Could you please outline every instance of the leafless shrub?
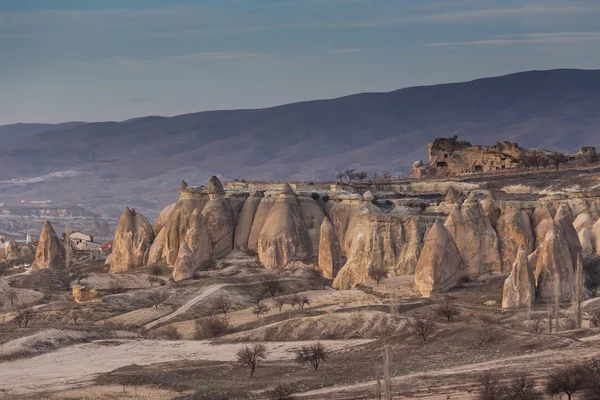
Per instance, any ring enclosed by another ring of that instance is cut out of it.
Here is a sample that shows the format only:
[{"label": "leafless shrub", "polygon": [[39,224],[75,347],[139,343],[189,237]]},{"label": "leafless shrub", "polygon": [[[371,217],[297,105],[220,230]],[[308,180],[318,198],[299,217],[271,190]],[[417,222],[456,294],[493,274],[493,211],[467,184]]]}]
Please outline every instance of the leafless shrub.
[{"label": "leafless shrub", "polygon": [[377,282],[377,287],[383,279],[386,278],[388,273],[386,268],[382,265],[373,265],[369,268],[368,272],[368,276],[373,280]]},{"label": "leafless shrub", "polygon": [[256,316],[258,318],[262,315],[267,313],[269,311],[269,307],[261,300],[258,300],[254,306],[252,311]]},{"label": "leafless shrub", "polygon": [[175,326],[170,325],[160,330],[159,335],[161,337],[164,339],[169,340],[181,340],[182,336],[179,332]]},{"label": "leafless shrub", "polygon": [[157,291],[153,291],[148,295],[148,299],[151,303],[156,309],[162,304],[166,301],[169,296],[165,290],[155,290]]},{"label": "leafless shrub", "polygon": [[578,328],[578,323],[576,318],[574,317],[567,317],[562,321],[560,326],[562,330],[573,330]]},{"label": "leafless shrub", "polygon": [[234,306],[233,302],[231,298],[225,294],[221,294],[215,298],[212,303],[212,306],[213,310],[222,312],[223,314],[227,314],[227,312],[231,311]]},{"label": "leafless shrub", "polygon": [[293,308],[298,304],[300,303],[300,296],[297,294],[291,294],[293,295],[286,296],[285,299],[287,303],[288,304]]},{"label": "leafless shrub", "polygon": [[289,301],[286,296],[281,296],[274,299],[274,304],[275,306],[279,311],[280,314],[282,311],[282,309]]},{"label": "leafless shrub", "polygon": [[308,297],[306,296],[299,296],[297,300],[297,304],[303,309],[305,305],[309,305],[310,303],[310,301]]},{"label": "leafless shrub", "polygon": [[35,310],[31,306],[25,305],[18,305],[14,307],[13,316],[19,327],[23,327],[27,328],[29,324],[36,314]]},{"label": "leafless shrub", "polygon": [[573,394],[584,389],[586,381],[585,371],[580,367],[571,366],[559,369],[549,375],[546,387],[546,393],[552,396],[566,394],[568,399],[572,399]]},{"label": "leafless shrub", "polygon": [[528,327],[530,331],[535,333],[539,333],[543,332],[543,322],[542,318],[536,317],[538,318],[533,318],[530,322]]},{"label": "leafless shrub", "polygon": [[432,334],[435,328],[435,324],[430,318],[426,317],[419,316],[417,315],[408,321],[409,325],[413,331],[425,341],[426,341],[428,337]]},{"label": "leafless shrub", "polygon": [[254,373],[259,360],[263,360],[267,358],[268,353],[265,345],[261,343],[256,343],[251,346],[244,346],[236,352],[237,361],[243,366],[248,366],[250,369],[250,377],[252,377]]},{"label": "leafless shrub", "polygon": [[504,392],[507,400],[542,400],[543,398],[542,394],[536,388],[536,382],[530,377],[526,374],[522,374],[508,382],[508,383],[504,385]]},{"label": "leafless shrub", "polygon": [[283,292],[283,289],[279,281],[275,276],[271,275],[268,275],[263,278],[262,283],[265,290],[269,295],[273,298],[279,293]]},{"label": "leafless shrub", "polygon": [[5,293],[7,299],[10,303],[11,307],[15,308],[15,303],[18,303],[18,296],[19,298],[17,291],[13,288],[8,288]]},{"label": "leafless shrub", "polygon": [[285,385],[281,385],[276,387],[272,390],[267,393],[268,400],[292,400],[296,397],[293,396],[294,390],[289,386]]},{"label": "leafless shrub", "polygon": [[309,362],[317,372],[320,363],[326,361],[329,357],[328,351],[326,349],[320,342],[318,342],[308,346],[303,346],[298,350],[296,350],[296,362],[301,364]]},{"label": "leafless shrub", "polygon": [[439,305],[435,310],[438,316],[446,318],[449,323],[451,321],[461,314],[461,310],[454,304],[448,301],[446,301]]},{"label": "leafless shrub", "polygon": [[200,339],[217,337],[222,335],[226,333],[230,323],[229,317],[225,315],[211,315],[201,319],[196,325],[196,339]]}]

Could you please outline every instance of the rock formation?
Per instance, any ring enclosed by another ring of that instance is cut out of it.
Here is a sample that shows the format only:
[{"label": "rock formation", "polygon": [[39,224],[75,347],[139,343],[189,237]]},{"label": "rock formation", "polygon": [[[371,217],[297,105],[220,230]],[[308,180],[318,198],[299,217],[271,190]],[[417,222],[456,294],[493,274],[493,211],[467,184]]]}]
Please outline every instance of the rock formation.
[{"label": "rock formation", "polygon": [[341,246],[331,223],[328,218],[324,218],[320,228],[320,238],[318,258],[319,267],[325,277],[332,279],[336,277],[338,272],[342,267],[342,255]]},{"label": "rock formation", "polygon": [[230,206],[228,202],[224,197],[225,192],[219,179],[214,176],[210,179],[207,191],[210,199],[203,208],[201,213],[212,248],[212,254],[213,258],[219,258],[225,256],[230,253],[233,248],[234,225],[234,221]]},{"label": "rock formation", "polygon": [[518,254],[519,248],[522,247],[529,254],[533,252],[535,240],[533,234],[530,221],[528,215],[521,209],[514,207],[509,207],[499,219],[497,223],[496,230],[498,235],[502,264],[502,273],[509,273],[513,267]]},{"label": "rock formation", "polygon": [[594,225],[594,221],[591,216],[586,213],[582,213],[577,216],[577,217],[573,223],[573,225],[576,231],[579,232],[584,228],[586,228],[590,230],[591,231],[592,230]]},{"label": "rock formation", "polygon": [[485,199],[481,201],[482,209],[483,207],[485,217],[489,220],[493,228],[496,229],[498,220],[500,217],[500,213],[498,209],[496,209],[493,200],[489,199]]},{"label": "rock formation", "polygon": [[567,204],[562,204],[558,209],[554,220],[559,229],[562,236],[564,237],[568,244],[573,266],[574,271],[578,259],[581,255],[581,245],[579,239],[578,234],[573,225],[572,212]]},{"label": "rock formation", "polygon": [[264,196],[263,192],[257,191],[253,191],[245,201],[237,221],[234,238],[234,247],[244,251],[248,251],[248,243],[255,216],[259,205]]},{"label": "rock formation", "polygon": [[18,258],[20,256],[19,247],[17,243],[13,240],[10,240],[7,245],[6,244],[5,251],[6,259],[11,260]]},{"label": "rock formation", "polygon": [[578,235],[582,250],[583,255],[590,255],[594,254],[595,250],[594,245],[594,238],[591,230],[585,227],[580,230]]},{"label": "rock formation", "polygon": [[329,210],[329,216],[342,246],[342,251],[346,258],[349,258],[350,249],[353,241],[356,235],[357,225],[359,215],[376,214],[381,214],[380,209],[370,202],[365,202],[362,196],[358,194],[351,194],[339,196],[340,201],[333,204]]},{"label": "rock formation", "polygon": [[594,225],[592,231],[592,232],[594,239],[594,248],[596,252],[596,254],[600,255],[600,218]]},{"label": "rock formation", "polygon": [[271,193],[265,193],[265,197],[262,197],[255,213],[248,239],[248,251],[257,255],[258,249],[258,240],[261,232],[264,226],[268,216],[276,201],[279,195],[274,195]]},{"label": "rock formation", "polygon": [[318,256],[318,252],[320,240],[320,229],[322,223],[326,217],[323,209],[320,204],[316,201],[308,193],[304,193],[297,196],[297,199],[304,222],[311,240],[311,246],[314,252],[314,256]]},{"label": "rock formation", "polygon": [[212,259],[213,251],[212,244],[201,214],[200,214],[199,210],[194,210],[190,218],[188,230],[185,236],[184,241],[193,254],[193,263],[196,268],[204,267]]},{"label": "rock formation", "polygon": [[459,204],[461,203],[461,198],[457,191],[451,186],[449,190],[447,192],[445,198],[445,202],[450,205]]},{"label": "rock formation", "polygon": [[138,213],[133,209],[126,207],[122,214],[115,230],[115,234],[112,246],[112,253],[110,271],[114,273],[133,269],[145,266],[149,255],[150,249],[154,236],[152,226],[144,216]]},{"label": "rock formation", "polygon": [[530,255],[528,261],[534,271],[537,296],[542,299],[553,299],[557,290],[560,300],[567,300],[571,298],[574,274],[574,266],[569,244],[558,224],[554,223],[548,231],[544,240],[537,248],[535,252]]},{"label": "rock formation", "polygon": [[185,240],[181,242],[181,243],[176,262],[174,263],[172,274],[173,278],[176,282],[179,281],[191,278],[193,277],[196,267],[194,259],[194,255],[192,251]]},{"label": "rock formation", "polygon": [[500,273],[502,269],[501,265],[498,241],[498,237],[489,220],[485,217],[483,209],[480,203],[476,200],[468,200],[461,206],[456,204],[453,210],[448,217],[445,223],[446,228],[453,238],[456,245],[467,268],[465,272],[470,278],[476,278],[487,273]]},{"label": "rock formation", "polygon": [[81,303],[90,302],[101,301],[103,295],[95,289],[91,289],[85,286],[79,285],[72,285],[72,292],[73,298],[76,303]]},{"label": "rock formation", "polygon": [[258,257],[266,269],[282,269],[292,261],[303,261],[313,256],[311,240],[295,195],[290,186],[286,184],[269,212],[258,239]]},{"label": "rock formation", "polygon": [[464,262],[456,245],[451,235],[445,227],[440,221],[436,221],[430,229],[426,236],[424,246],[416,266],[415,275],[415,286],[420,291],[423,296],[428,297],[433,293],[448,290],[457,284],[461,277],[464,276]]},{"label": "rock formation", "polygon": [[34,261],[31,268],[35,269],[52,268],[66,268],[65,253],[65,249],[54,229],[49,221],[45,221],[39,240]]},{"label": "rock formation", "polygon": [[523,245],[519,245],[517,253],[510,276],[506,278],[503,289],[502,308],[512,308],[527,307],[535,300],[535,280],[533,272],[528,262],[528,252]]}]

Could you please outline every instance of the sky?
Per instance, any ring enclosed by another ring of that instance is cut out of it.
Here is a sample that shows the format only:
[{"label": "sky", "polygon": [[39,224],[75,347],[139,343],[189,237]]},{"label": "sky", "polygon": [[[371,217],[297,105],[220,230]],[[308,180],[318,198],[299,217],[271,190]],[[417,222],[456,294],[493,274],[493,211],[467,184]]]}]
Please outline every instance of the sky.
[{"label": "sky", "polygon": [[404,87],[462,81],[535,69],[571,68],[600,69],[600,0],[590,0],[200,0],[0,0],[0,123],[122,120],[147,115],[174,115],[214,109],[259,108],[298,101],[337,97],[360,92],[388,91]]}]

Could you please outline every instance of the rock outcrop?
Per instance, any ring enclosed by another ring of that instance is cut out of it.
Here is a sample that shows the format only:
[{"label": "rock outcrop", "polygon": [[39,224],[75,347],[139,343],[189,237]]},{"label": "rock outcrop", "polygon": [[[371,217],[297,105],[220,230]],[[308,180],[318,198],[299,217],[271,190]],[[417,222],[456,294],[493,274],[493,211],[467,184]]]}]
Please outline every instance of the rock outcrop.
[{"label": "rock outcrop", "polygon": [[35,259],[32,265],[33,270],[34,269],[54,268],[52,269],[66,268],[65,249],[54,229],[49,221],[45,221],[36,250],[36,254]]},{"label": "rock outcrop", "polygon": [[102,294],[95,289],[92,289],[85,286],[79,285],[72,285],[72,293],[73,299],[76,303],[95,302],[99,302],[102,298]]},{"label": "rock outcrop", "polygon": [[523,245],[520,245],[514,262],[510,276],[506,278],[503,289],[502,308],[512,308],[527,307],[535,300],[535,279],[533,271],[530,266],[528,260],[528,252]]},{"label": "rock outcrop", "polygon": [[184,241],[193,254],[193,263],[196,268],[203,268],[212,258],[213,251],[212,244],[201,214],[200,214],[199,210],[195,210],[192,214],[190,218],[188,231],[186,233]]},{"label": "rock outcrop", "polygon": [[571,298],[574,274],[574,269],[573,260],[568,242],[560,228],[557,224],[553,224],[546,234],[545,238],[535,252],[530,255],[528,261],[534,271],[537,297],[546,300],[554,298],[556,290],[558,295],[561,300],[567,300]]},{"label": "rock outcrop", "polygon": [[580,230],[578,235],[583,255],[590,255],[594,254],[595,250],[594,245],[594,238],[591,230],[585,227]]},{"label": "rock outcrop", "polygon": [[10,240],[7,244],[5,248],[5,251],[6,259],[11,260],[18,258],[20,255],[19,249],[19,245],[13,240]]},{"label": "rock outcrop", "polygon": [[502,263],[502,273],[509,273],[512,269],[518,254],[520,246],[529,254],[534,251],[535,238],[534,238],[529,218],[524,210],[514,207],[509,207],[498,220],[496,228],[499,240],[500,251]]},{"label": "rock outcrop", "polygon": [[257,191],[253,191],[245,201],[237,221],[234,238],[234,247],[239,250],[248,251],[248,243],[255,216],[259,205],[264,196],[263,192]]},{"label": "rock outcrop", "polygon": [[589,229],[590,231],[592,230],[594,225],[594,221],[591,216],[586,213],[582,213],[578,215],[573,223],[574,228],[578,232],[585,228]]},{"label": "rock outcrop", "polygon": [[325,277],[331,279],[335,278],[342,267],[342,255],[341,246],[333,227],[328,218],[324,218],[320,228],[320,238],[318,258],[319,267]]},{"label": "rock outcrop", "polygon": [[572,263],[574,271],[578,259],[581,255],[581,245],[579,239],[578,234],[573,225],[573,219],[571,210],[567,204],[562,204],[558,209],[554,220],[560,231],[561,236],[563,236],[567,242],[569,247],[569,252],[571,256]]},{"label": "rock outcrop", "polygon": [[144,216],[138,213],[133,209],[126,207],[122,214],[115,230],[115,234],[112,246],[112,252],[110,272],[121,272],[145,266],[149,257],[150,247],[154,238],[154,234],[152,226]]},{"label": "rock outcrop", "polygon": [[255,213],[248,239],[248,251],[255,254],[258,254],[258,242],[260,234],[264,226],[268,216],[276,201],[279,195],[274,195],[271,193],[265,193],[265,197],[262,197]]},{"label": "rock outcrop", "polygon": [[196,267],[194,255],[187,242],[184,239],[181,243],[178,253],[177,259],[173,267],[172,274],[173,279],[177,282],[183,280],[188,279],[193,277]]},{"label": "rock outcrop", "polygon": [[312,244],[296,197],[290,186],[286,184],[269,212],[258,239],[258,255],[261,262],[267,269],[283,269],[292,261],[305,261],[313,256]]},{"label": "rock outcrop", "polygon": [[461,206],[456,204],[445,222],[445,227],[451,235],[456,245],[467,268],[465,272],[470,278],[476,278],[487,273],[500,273],[502,269],[501,265],[498,241],[498,237],[489,220],[485,216],[482,206],[477,200],[468,200]]},{"label": "rock outcrop", "polygon": [[229,203],[224,197],[225,192],[219,179],[214,176],[210,179],[207,191],[210,199],[203,208],[201,213],[212,248],[212,258],[218,258],[223,257],[230,253],[233,249],[234,221],[231,209]]},{"label": "rock outcrop", "polygon": [[596,254],[600,255],[600,218],[594,225],[592,231],[592,232],[594,239],[594,246],[596,253]]},{"label": "rock outcrop", "polygon": [[464,273],[465,264],[455,243],[451,235],[445,227],[440,221],[436,221],[426,235],[424,246],[416,266],[415,275],[415,286],[420,291],[423,296],[428,297],[433,293],[448,290],[457,284]]}]

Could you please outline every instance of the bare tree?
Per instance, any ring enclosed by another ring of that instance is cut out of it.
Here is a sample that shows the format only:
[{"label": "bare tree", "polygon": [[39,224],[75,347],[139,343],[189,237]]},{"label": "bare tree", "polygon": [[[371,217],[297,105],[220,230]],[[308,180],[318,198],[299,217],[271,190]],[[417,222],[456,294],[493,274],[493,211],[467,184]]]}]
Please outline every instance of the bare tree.
[{"label": "bare tree", "polygon": [[509,381],[505,386],[504,390],[507,400],[542,400],[543,398],[542,394],[536,388],[536,382],[530,377],[526,374],[522,374]]},{"label": "bare tree", "polygon": [[370,174],[370,178],[369,178],[371,182],[375,182],[379,181],[379,173],[375,171]]},{"label": "bare tree", "polygon": [[35,316],[35,311],[32,307],[25,305],[17,305],[13,312],[13,316],[19,327],[23,327],[27,328],[28,325]]},{"label": "bare tree", "polygon": [[496,377],[489,373],[485,373],[478,378],[479,387],[479,391],[477,396],[477,400],[504,400],[503,389],[499,381]]},{"label": "bare tree", "polygon": [[296,363],[302,364],[308,362],[312,365],[315,371],[317,371],[320,363],[325,361],[329,358],[329,354],[325,347],[319,342],[307,346],[303,346],[295,352],[296,354]]},{"label": "bare tree", "polygon": [[250,376],[252,378],[259,360],[263,360],[267,358],[268,353],[265,345],[261,343],[256,343],[251,346],[244,346],[236,352],[236,356],[239,363],[243,366],[248,366],[250,369]]},{"label": "bare tree", "polygon": [[573,394],[585,388],[585,374],[582,368],[571,366],[557,370],[549,375],[546,387],[546,393],[551,396],[565,394],[569,400],[572,399]]},{"label": "bare tree", "polygon": [[549,164],[555,166],[556,170],[559,170],[560,164],[565,164],[567,163],[567,159],[564,153],[555,152],[553,153],[547,157]]},{"label": "bare tree", "polygon": [[282,308],[287,304],[288,304],[288,299],[285,297],[287,296],[281,296],[274,299],[274,304],[275,306],[279,311],[280,314],[282,312]]},{"label": "bare tree", "polygon": [[268,275],[263,278],[262,283],[263,286],[265,291],[270,294],[273,299],[278,293],[284,292],[283,291],[283,289],[279,281],[275,276],[271,275]]},{"label": "bare tree", "polygon": [[440,316],[446,318],[448,322],[452,321],[455,318],[461,313],[460,309],[454,304],[450,302],[446,301],[445,302],[439,305],[436,309],[436,313]]},{"label": "bare tree", "polygon": [[77,284],[80,285],[82,280],[83,280],[89,277],[90,274],[89,273],[82,270],[76,270],[71,273],[71,278],[77,280]]},{"label": "bare tree", "polygon": [[14,288],[10,288],[6,290],[6,296],[11,305],[12,309],[13,308],[15,307],[15,303],[19,302],[18,301],[19,296],[17,292]]},{"label": "bare tree", "polygon": [[388,182],[392,180],[392,175],[391,171],[387,170],[384,170],[382,173],[382,174],[384,181]]},{"label": "bare tree", "polygon": [[341,183],[343,182],[343,178],[347,175],[343,172],[338,172],[336,175],[336,179]]},{"label": "bare tree", "polygon": [[226,294],[222,293],[215,298],[212,303],[212,307],[214,310],[222,312],[223,314],[227,314],[227,312],[231,311],[234,305],[232,299],[228,296]]},{"label": "bare tree", "polygon": [[369,268],[368,272],[368,276],[373,280],[377,282],[377,287],[383,279],[387,277],[388,272],[386,268],[382,265],[373,265]]},{"label": "bare tree", "polygon": [[355,169],[346,169],[344,172],[346,177],[348,178],[348,183],[351,183],[353,178],[355,177]]},{"label": "bare tree", "polygon": [[72,310],[70,314],[71,319],[75,325],[79,325],[78,324],[79,319],[83,316],[79,310]]},{"label": "bare tree", "polygon": [[297,294],[293,294],[286,297],[287,304],[288,304],[293,308],[295,308],[295,306],[300,304],[300,296]]},{"label": "bare tree", "polygon": [[268,392],[268,400],[292,400],[296,397],[293,396],[294,392],[293,388],[289,386],[285,385],[279,385],[272,390]]},{"label": "bare tree", "polygon": [[428,337],[432,334],[435,328],[435,324],[431,319],[427,317],[422,317],[417,315],[409,320],[409,324],[413,331],[425,341],[426,341]]},{"label": "bare tree", "polygon": [[391,385],[391,365],[392,361],[388,345],[383,348],[383,377],[384,383],[383,392],[385,400],[393,400],[393,397]]},{"label": "bare tree", "polygon": [[199,339],[206,338],[210,338],[220,336],[226,333],[229,326],[230,322],[229,318],[225,315],[210,315],[203,318],[196,323],[196,338]]},{"label": "bare tree", "polygon": [[261,315],[265,314],[269,311],[269,307],[261,300],[258,300],[254,306],[253,309],[253,315],[254,313],[258,319]]},{"label": "bare tree", "polygon": [[152,287],[154,283],[160,283],[161,279],[160,277],[162,274],[162,270],[159,265],[155,265],[150,268],[150,275],[148,279]]},{"label": "bare tree", "polygon": [[155,290],[157,291],[153,291],[148,295],[148,299],[156,309],[167,300],[168,296],[167,292],[164,290]]},{"label": "bare tree", "polygon": [[355,178],[359,181],[362,182],[367,178],[368,174],[367,172],[363,171],[359,171],[354,174]]},{"label": "bare tree", "polygon": [[297,300],[297,304],[303,309],[305,305],[309,305],[310,303],[310,301],[308,297],[306,296],[299,296]]},{"label": "bare tree", "polygon": [[313,284],[313,286],[318,288],[320,289],[324,289],[326,285],[327,281],[323,274],[322,270],[317,267],[313,268],[308,269],[309,278]]}]

